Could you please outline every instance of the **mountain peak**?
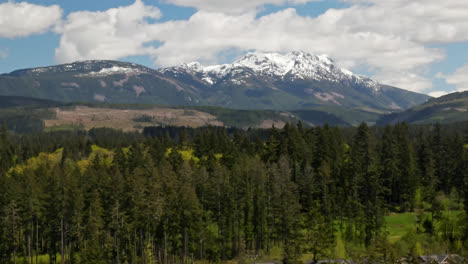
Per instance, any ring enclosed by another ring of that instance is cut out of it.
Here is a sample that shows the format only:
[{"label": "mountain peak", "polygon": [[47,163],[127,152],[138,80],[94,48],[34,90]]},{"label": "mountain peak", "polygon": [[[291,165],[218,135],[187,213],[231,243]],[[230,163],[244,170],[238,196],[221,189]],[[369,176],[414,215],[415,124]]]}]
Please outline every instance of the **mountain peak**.
[{"label": "mountain peak", "polygon": [[239,62],[247,60],[256,60],[254,59],[270,60],[270,61],[282,64],[283,63],[290,63],[296,61],[305,61],[303,60],[309,61],[320,62],[324,64],[334,64],[334,61],[329,56],[325,54],[319,55],[312,55],[311,53],[300,51],[292,51],[286,54],[273,52],[272,53],[254,52],[250,52],[236,62]]},{"label": "mountain peak", "polygon": [[160,70],[161,72],[166,73],[171,72],[176,75],[185,72],[190,72],[199,76],[208,85],[214,85],[221,81],[226,81],[228,75],[231,82],[239,85],[245,83],[242,79],[248,78],[253,74],[261,77],[272,78],[283,81],[310,80],[336,82],[349,86],[357,86],[366,88],[375,94],[381,91],[381,85],[367,77],[355,74],[348,70],[340,68],[328,55],[314,55],[307,52],[299,51],[292,51],[288,53],[260,52],[257,51],[248,53],[231,64],[227,64],[208,66],[204,66],[197,62],[194,62]]},{"label": "mountain peak", "polygon": [[368,78],[354,74],[338,67],[328,56],[295,51],[283,54],[277,53],[249,53],[232,63],[205,67],[199,63],[189,63],[170,68],[155,70],[143,66],[125,62],[98,60],[78,62],[52,66],[20,70],[7,74],[0,75],[0,89],[4,95],[27,96],[33,94],[42,98],[63,101],[103,102],[128,103],[134,102],[143,103],[183,105],[210,105],[246,109],[268,109],[287,110],[327,106],[345,111],[349,109],[362,109],[368,112],[387,112],[397,108],[404,109],[425,101],[427,97],[376,83]]},{"label": "mountain peak", "polygon": [[275,53],[263,53],[255,52],[249,53],[242,58],[234,62],[233,65],[243,66],[252,69],[257,72],[261,72],[273,76],[281,76],[283,79],[287,74],[292,75],[294,79],[320,79],[323,75],[325,73],[331,72],[331,68],[337,68],[331,58],[326,55],[313,55],[309,53],[298,51],[293,51],[287,54]]}]

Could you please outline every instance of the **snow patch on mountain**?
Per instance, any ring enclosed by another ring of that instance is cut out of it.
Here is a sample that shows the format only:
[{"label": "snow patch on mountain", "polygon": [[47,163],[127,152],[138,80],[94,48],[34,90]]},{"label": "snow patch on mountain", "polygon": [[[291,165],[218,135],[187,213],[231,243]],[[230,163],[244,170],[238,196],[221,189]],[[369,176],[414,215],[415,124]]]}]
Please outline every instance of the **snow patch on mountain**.
[{"label": "snow patch on mountain", "polygon": [[98,72],[91,72],[87,75],[90,76],[99,76],[99,77],[103,76],[107,76],[117,74],[125,74],[127,75],[132,74],[136,74],[141,73],[141,70],[140,70],[136,68],[126,67],[113,66],[110,68],[103,68]]},{"label": "snow patch on mountain", "polygon": [[296,51],[285,54],[252,52],[231,64],[227,64],[208,66],[204,66],[197,62],[188,63],[169,68],[162,69],[158,70],[163,73],[170,73],[175,76],[188,73],[198,77],[206,84],[211,86],[219,82],[229,80],[233,83],[238,84],[244,84],[243,79],[249,78],[253,74],[278,79],[285,81],[310,80],[338,82],[347,85],[356,85],[368,88],[374,93],[381,92],[381,85],[367,77],[355,74],[348,70],[338,67],[332,59],[326,55],[313,55],[309,53]]}]

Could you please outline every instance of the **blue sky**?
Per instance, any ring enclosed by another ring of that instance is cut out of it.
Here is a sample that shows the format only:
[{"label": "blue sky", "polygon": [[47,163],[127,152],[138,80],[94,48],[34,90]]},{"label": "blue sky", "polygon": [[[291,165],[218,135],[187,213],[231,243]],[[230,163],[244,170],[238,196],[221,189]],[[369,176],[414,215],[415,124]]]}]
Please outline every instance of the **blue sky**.
[{"label": "blue sky", "polygon": [[152,68],[169,66],[185,62],[198,61],[204,64],[228,63],[249,51],[282,52],[301,50],[317,54],[328,54],[341,66],[358,73],[367,75],[382,83],[436,96],[450,92],[468,90],[468,4],[463,5],[457,0],[416,0],[412,1],[400,0],[387,1],[369,0],[254,0],[108,0],[90,1],[29,0],[25,1],[0,1],[0,73],[6,73],[16,69],[43,66],[89,59],[110,59],[136,62]]}]

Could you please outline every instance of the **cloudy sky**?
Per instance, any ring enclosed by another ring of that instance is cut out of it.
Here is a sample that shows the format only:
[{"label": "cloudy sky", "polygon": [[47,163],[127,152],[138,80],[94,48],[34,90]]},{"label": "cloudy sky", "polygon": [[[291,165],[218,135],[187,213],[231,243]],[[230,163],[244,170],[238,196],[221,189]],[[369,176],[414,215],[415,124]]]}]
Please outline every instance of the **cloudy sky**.
[{"label": "cloudy sky", "polygon": [[438,96],[448,92],[468,90],[468,3],[464,0],[251,0],[84,0],[77,1],[48,0],[29,0],[24,2],[18,1],[0,1],[0,73],[6,73],[16,69],[43,66],[89,59],[110,59],[134,62],[155,68],[175,65],[184,62],[199,61],[206,65],[231,62],[249,51],[282,52],[297,50],[330,55],[339,65],[358,73],[367,75],[383,83],[422,93]]}]

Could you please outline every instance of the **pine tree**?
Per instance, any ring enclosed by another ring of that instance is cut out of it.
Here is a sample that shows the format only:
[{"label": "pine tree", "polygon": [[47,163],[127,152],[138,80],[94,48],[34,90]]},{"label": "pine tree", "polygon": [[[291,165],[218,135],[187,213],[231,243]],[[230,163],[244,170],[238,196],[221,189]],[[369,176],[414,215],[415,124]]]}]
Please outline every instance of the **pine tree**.
[{"label": "pine tree", "polygon": [[432,139],[431,146],[432,146],[435,164],[435,173],[438,183],[437,190],[441,190],[448,194],[450,190],[448,184],[448,180],[446,176],[448,175],[447,171],[448,167],[446,163],[448,159],[446,149],[445,134],[443,133],[441,125],[438,122],[434,127],[432,135]]},{"label": "pine tree", "polygon": [[262,157],[264,161],[269,162],[277,162],[279,158],[280,146],[281,142],[280,141],[280,135],[278,130],[273,126],[271,130],[270,131],[270,135],[269,139],[265,144],[265,149]]},{"label": "pine tree", "polygon": [[87,213],[86,217],[87,217],[85,228],[86,239],[87,243],[85,245],[83,249],[84,256],[86,260],[90,263],[104,263],[104,260],[102,244],[102,238],[104,223],[102,218],[103,216],[103,210],[99,193],[96,189],[91,191],[88,203]]},{"label": "pine tree", "polygon": [[277,169],[279,184],[279,197],[276,198],[278,203],[276,208],[278,211],[276,212],[279,222],[279,235],[281,236],[283,243],[283,263],[297,263],[301,254],[300,243],[301,239],[301,235],[299,231],[300,227],[300,220],[299,216],[301,208],[297,198],[297,187],[291,180],[291,173],[289,164],[286,157],[282,156],[278,162]]},{"label": "pine tree", "polygon": [[366,246],[369,246],[374,235],[378,234],[383,223],[383,213],[381,197],[382,191],[382,187],[378,173],[375,152],[375,147],[372,136],[367,124],[363,123],[358,127],[357,133],[353,139],[351,154],[354,176],[354,186],[355,196],[358,200],[358,204],[362,207],[362,216],[360,220],[363,230],[364,242]]},{"label": "pine tree", "polygon": [[[399,192],[399,196],[397,197],[394,196],[398,203],[403,206],[403,209],[409,210],[413,210],[413,199],[415,191],[418,185],[418,179],[416,179],[415,166],[413,158],[413,154],[412,145],[410,144],[408,126],[404,123],[395,125],[395,136],[397,144],[397,156],[399,172],[398,179],[397,178]],[[394,188],[392,191],[396,191]]]},{"label": "pine tree", "polygon": [[306,232],[304,239],[304,243],[306,252],[312,253],[313,257],[313,263],[316,263],[320,258],[330,256],[330,250],[334,244],[334,231],[332,226],[332,222],[328,221],[320,211],[320,207],[318,202],[309,208],[308,212],[305,216],[303,222],[303,228]]},{"label": "pine tree", "polygon": [[389,124],[385,128],[381,141],[380,148],[380,165],[382,178],[383,192],[385,202],[387,206],[399,206],[398,199],[400,195],[400,190],[397,184],[398,178],[400,174],[400,170],[398,166],[397,149],[396,142],[395,138],[393,134],[393,129]]},{"label": "pine tree", "polygon": [[17,252],[19,245],[20,232],[21,224],[21,220],[19,214],[19,209],[15,201],[12,199],[5,209],[2,225],[5,231],[3,239],[9,247],[8,251],[10,253],[9,257],[13,255],[14,262],[16,264]]}]

